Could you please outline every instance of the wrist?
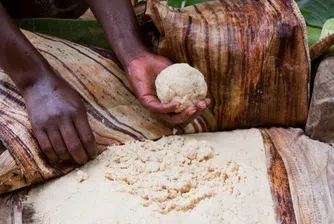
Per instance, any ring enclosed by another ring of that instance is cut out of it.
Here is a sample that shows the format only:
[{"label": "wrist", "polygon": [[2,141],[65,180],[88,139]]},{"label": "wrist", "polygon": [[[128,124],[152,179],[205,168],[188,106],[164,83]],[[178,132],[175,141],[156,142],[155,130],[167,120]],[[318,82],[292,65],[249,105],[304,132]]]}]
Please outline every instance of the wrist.
[{"label": "wrist", "polygon": [[32,86],[41,79],[45,76],[50,76],[52,73],[52,68],[39,52],[33,48],[34,49],[24,48],[12,47],[10,52],[9,49],[7,55],[1,62],[1,64],[4,70],[10,77],[12,79],[16,86],[21,92],[28,88]]},{"label": "wrist", "polygon": [[119,46],[120,51],[117,55],[124,69],[127,69],[130,63],[141,57],[152,53],[145,47],[145,46],[137,44],[131,44],[129,45],[120,43]]},{"label": "wrist", "polygon": [[[137,58],[147,54],[150,53],[149,49],[146,47],[140,36],[137,32],[133,31],[135,32],[131,32],[121,35],[117,35],[113,34],[106,37],[111,45],[112,49],[125,70],[127,68],[130,62]],[[109,34],[113,32],[107,32]]]},{"label": "wrist", "polygon": [[39,83],[44,82],[47,80],[53,80],[57,77],[56,76],[50,65],[45,65],[41,64],[35,68],[25,72],[21,77],[19,81],[15,83],[20,92],[24,95],[24,93],[28,91],[31,88],[35,86]]}]

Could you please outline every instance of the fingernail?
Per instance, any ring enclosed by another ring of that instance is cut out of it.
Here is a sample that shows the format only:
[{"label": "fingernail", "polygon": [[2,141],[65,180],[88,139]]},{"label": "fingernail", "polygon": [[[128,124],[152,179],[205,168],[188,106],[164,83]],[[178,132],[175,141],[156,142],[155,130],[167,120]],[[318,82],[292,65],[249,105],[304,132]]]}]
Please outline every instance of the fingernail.
[{"label": "fingernail", "polygon": [[202,102],[201,103],[200,101],[199,106],[201,109],[205,109],[206,107],[206,103]]},{"label": "fingernail", "polygon": [[193,110],[189,112],[188,115],[193,115],[196,111],[197,110]]}]

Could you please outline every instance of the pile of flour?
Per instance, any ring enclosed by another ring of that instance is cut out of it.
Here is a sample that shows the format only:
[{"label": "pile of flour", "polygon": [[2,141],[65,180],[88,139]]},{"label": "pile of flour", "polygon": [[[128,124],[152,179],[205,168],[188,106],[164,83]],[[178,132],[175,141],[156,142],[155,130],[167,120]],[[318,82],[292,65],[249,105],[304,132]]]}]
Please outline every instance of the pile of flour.
[{"label": "pile of flour", "polygon": [[154,209],[164,214],[173,210],[182,211],[186,211],[194,208],[202,200],[213,197],[219,192],[237,196],[241,193],[233,188],[246,178],[242,169],[238,164],[232,161],[228,161],[224,164],[220,164],[214,163],[215,152],[213,147],[208,141],[199,141],[177,136],[162,139],[156,142],[152,141],[140,142],[125,145],[109,151],[111,160],[107,164],[107,168],[105,176],[109,180],[119,182],[119,191],[140,196],[143,200],[143,204],[145,207],[153,205]]},{"label": "pile of flour", "polygon": [[129,143],[122,146],[112,146],[94,160],[81,167],[79,171],[75,171],[65,176],[36,187],[30,191],[24,206],[30,206],[34,212],[32,219],[34,224],[77,224],[136,223],[231,223],[235,224],[242,223],[276,223],[274,208],[267,173],[266,160],[262,138],[259,130],[244,130],[231,132],[208,134],[200,134],[181,137],[175,136],[163,138],[156,142],[152,141]]}]

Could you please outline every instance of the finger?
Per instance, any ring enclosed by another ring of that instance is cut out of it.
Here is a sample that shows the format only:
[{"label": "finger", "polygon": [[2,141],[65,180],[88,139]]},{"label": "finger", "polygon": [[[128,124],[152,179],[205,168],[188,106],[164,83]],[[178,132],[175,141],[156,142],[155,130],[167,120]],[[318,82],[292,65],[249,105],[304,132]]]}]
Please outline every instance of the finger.
[{"label": "finger", "polygon": [[88,161],[88,157],[84,149],[78,136],[78,134],[72,123],[68,122],[65,125],[60,128],[61,135],[64,140],[68,151],[72,157],[74,161],[78,164],[83,164],[87,162]]},{"label": "finger", "polygon": [[60,160],[67,161],[73,161],[73,159],[69,153],[67,149],[61,134],[58,129],[54,128],[49,130],[48,129],[47,133],[49,137],[51,144],[55,152],[59,158]]},{"label": "finger", "polygon": [[156,96],[152,95],[147,95],[140,97],[140,102],[149,110],[156,113],[160,113],[164,114],[174,112],[180,105],[180,103],[176,102],[172,102],[168,104],[164,104],[160,102],[160,101]]},{"label": "finger", "polygon": [[41,131],[34,131],[35,136],[40,146],[41,150],[43,153],[47,158],[49,160],[52,162],[58,162],[59,159],[54,151],[54,150],[48,136],[47,135],[45,131],[39,130]]},{"label": "finger", "polygon": [[205,98],[204,101],[205,101],[207,106],[209,106],[211,103],[211,99],[209,98]]},{"label": "finger", "polygon": [[210,105],[211,101],[209,98],[207,98],[197,103],[196,106],[197,111],[186,121],[183,123],[181,124],[184,126],[192,122],[193,121],[202,114],[205,109]]},{"label": "finger", "polygon": [[196,104],[196,108],[200,110],[204,110],[205,109],[211,104],[211,100],[208,98],[205,99],[200,101]]},{"label": "finger", "polygon": [[191,116],[195,114],[197,110],[197,108],[193,106],[190,106],[180,113],[174,114],[160,114],[160,118],[166,122],[173,125],[180,124],[181,124],[185,122],[189,119],[191,118]]},{"label": "finger", "polygon": [[98,153],[94,135],[88,122],[87,116],[85,112],[84,114],[76,119],[75,118],[74,124],[81,142],[86,152],[90,159],[95,159]]},{"label": "finger", "polygon": [[198,110],[202,110],[206,109],[207,105],[205,101],[201,101],[196,104],[196,109]]},{"label": "finger", "polygon": [[202,104],[194,106],[191,106],[187,108],[182,112],[178,114],[171,114],[163,115],[165,114],[160,115],[161,118],[168,123],[174,125],[184,125],[188,124],[202,114],[202,113],[206,108],[206,103],[203,104],[205,105]]}]

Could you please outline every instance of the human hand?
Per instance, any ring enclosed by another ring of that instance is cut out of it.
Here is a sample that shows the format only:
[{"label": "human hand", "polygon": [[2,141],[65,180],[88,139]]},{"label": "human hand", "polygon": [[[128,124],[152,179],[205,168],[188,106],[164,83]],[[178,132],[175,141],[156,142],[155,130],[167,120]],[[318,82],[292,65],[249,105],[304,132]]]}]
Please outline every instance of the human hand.
[{"label": "human hand", "polygon": [[164,57],[148,53],[131,61],[127,67],[127,71],[129,76],[130,83],[134,89],[137,96],[142,105],[151,111],[155,113],[164,121],[168,124],[173,125],[184,125],[189,123],[201,114],[207,107],[210,103],[210,99],[205,99],[199,102],[194,106],[190,106],[180,113],[173,113],[181,104],[177,102],[172,102],[168,104],[161,103],[157,96],[155,85],[155,81],[158,74],[168,66],[172,65],[171,61]]},{"label": "human hand", "polygon": [[64,80],[56,74],[50,71],[50,74],[46,75],[39,79],[31,86],[22,90],[33,131],[42,151],[51,162],[61,162],[59,161],[74,162],[80,164],[85,164],[88,160],[96,157],[98,153],[93,133],[88,122],[85,108],[78,93]]}]

